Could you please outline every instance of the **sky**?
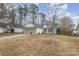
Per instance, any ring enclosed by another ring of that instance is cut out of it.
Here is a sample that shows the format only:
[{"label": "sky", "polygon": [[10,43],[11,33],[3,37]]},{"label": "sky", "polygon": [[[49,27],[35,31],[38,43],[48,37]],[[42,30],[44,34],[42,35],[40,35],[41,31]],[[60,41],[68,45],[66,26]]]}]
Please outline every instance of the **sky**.
[{"label": "sky", "polygon": [[[67,5],[62,7],[65,8],[66,7],[67,11],[71,13],[71,14],[78,15],[79,17],[79,3],[66,3],[64,4]],[[39,10],[39,12],[41,12],[46,13],[47,11],[47,9],[49,9],[48,3],[38,3],[40,4],[35,4],[38,6]],[[32,4],[30,3],[22,3],[25,4],[29,6]],[[18,5],[20,5],[19,3]]]},{"label": "sky", "polygon": [[[62,10],[57,13],[61,16],[68,16],[72,17],[73,20],[76,25],[79,21],[79,3],[62,3],[64,4],[59,7],[62,9]],[[51,4],[47,3],[40,3],[35,5],[39,6],[37,7],[39,8],[38,11],[43,13],[47,14],[49,10],[49,6],[53,7],[54,2],[53,4],[49,3]],[[28,6],[32,5],[30,4],[32,3],[22,3],[25,4]],[[21,3],[17,4],[20,5],[21,5]],[[60,2],[59,4],[61,4]],[[51,13],[50,12],[50,14],[51,14]]]},{"label": "sky", "polygon": [[79,3],[75,3],[71,4],[68,4],[68,10],[71,14],[72,13],[76,15],[79,15]]}]

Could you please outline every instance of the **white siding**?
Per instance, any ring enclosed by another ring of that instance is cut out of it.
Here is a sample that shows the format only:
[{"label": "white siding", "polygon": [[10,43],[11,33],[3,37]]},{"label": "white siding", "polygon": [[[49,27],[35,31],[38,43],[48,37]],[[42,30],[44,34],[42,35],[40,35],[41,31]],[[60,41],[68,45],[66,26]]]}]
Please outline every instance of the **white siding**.
[{"label": "white siding", "polygon": [[43,31],[43,29],[39,28],[38,28],[36,30],[36,34],[40,33],[41,35]]},{"label": "white siding", "polygon": [[23,32],[23,29],[21,28],[14,28],[15,31],[13,32],[19,32],[17,33],[22,32]]},{"label": "white siding", "polygon": [[56,34],[56,29],[58,28],[54,28],[53,30],[53,34]]}]

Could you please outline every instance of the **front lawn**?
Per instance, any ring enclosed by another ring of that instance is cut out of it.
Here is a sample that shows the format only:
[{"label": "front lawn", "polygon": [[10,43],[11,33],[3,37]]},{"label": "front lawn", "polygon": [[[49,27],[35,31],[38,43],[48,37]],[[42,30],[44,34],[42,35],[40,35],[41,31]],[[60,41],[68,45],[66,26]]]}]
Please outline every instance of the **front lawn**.
[{"label": "front lawn", "polygon": [[76,36],[71,37],[73,36],[58,35],[24,35],[24,36],[16,38],[1,40],[0,43],[0,55],[10,55],[14,56],[17,55],[15,56],[20,55],[18,56],[27,55],[25,56],[30,55],[31,55],[38,56],[36,55],[41,56],[39,55],[43,56],[47,56],[46,55],[48,56],[61,55],[79,55],[79,37],[74,37]]},{"label": "front lawn", "polygon": [[23,33],[0,33],[0,37],[12,35],[21,34]]}]

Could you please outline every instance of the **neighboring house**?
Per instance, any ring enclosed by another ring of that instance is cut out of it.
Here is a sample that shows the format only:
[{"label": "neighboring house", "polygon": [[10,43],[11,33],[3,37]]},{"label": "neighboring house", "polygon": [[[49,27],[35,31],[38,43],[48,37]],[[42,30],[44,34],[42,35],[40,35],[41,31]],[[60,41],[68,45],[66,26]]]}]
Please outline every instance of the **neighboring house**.
[{"label": "neighboring house", "polygon": [[49,33],[53,34],[57,34],[57,32],[56,31],[59,26],[58,22],[57,24],[56,22],[53,26],[52,24],[46,25],[48,24],[41,25],[35,24],[35,25],[31,23],[27,24],[24,26],[24,33],[31,34],[51,34]]},{"label": "neighboring house", "polygon": [[79,35],[79,22],[77,26],[74,26],[74,28],[72,34],[73,35]]},{"label": "neighboring house", "polygon": [[34,24],[30,23],[28,25],[27,23],[24,27],[24,33],[29,34],[36,34],[36,28]]},{"label": "neighboring house", "polygon": [[36,33],[43,34],[57,34],[57,29],[60,27],[58,23],[53,23],[55,24],[48,23],[50,24],[39,25],[37,26],[36,24]]},{"label": "neighboring house", "polygon": [[78,32],[75,28],[72,33],[72,35],[78,35]]},{"label": "neighboring house", "polygon": [[41,26],[37,24],[36,27],[36,34],[42,34],[43,32],[43,26]]},{"label": "neighboring house", "polygon": [[40,34],[47,33],[46,30],[47,30],[46,26],[44,26],[36,24],[35,25],[31,23],[27,24],[24,26],[24,33],[31,34]]},{"label": "neighboring house", "polygon": [[43,32],[43,28],[38,28],[40,27],[36,28],[36,34],[42,34]]},{"label": "neighboring house", "polygon": [[36,34],[44,34],[48,33],[48,30],[47,25],[38,25],[37,23],[36,28]]},{"label": "neighboring house", "polygon": [[47,34],[49,29],[48,28],[46,24],[44,24],[43,27],[43,33],[46,34]]}]

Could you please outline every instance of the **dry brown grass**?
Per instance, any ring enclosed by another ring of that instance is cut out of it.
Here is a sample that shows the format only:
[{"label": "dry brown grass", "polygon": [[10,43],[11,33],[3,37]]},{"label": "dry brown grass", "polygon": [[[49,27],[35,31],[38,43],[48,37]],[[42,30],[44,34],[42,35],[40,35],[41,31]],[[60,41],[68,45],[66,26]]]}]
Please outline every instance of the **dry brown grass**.
[{"label": "dry brown grass", "polygon": [[21,34],[23,33],[0,33],[0,37],[1,37],[12,35]]},{"label": "dry brown grass", "polygon": [[23,56],[21,55],[25,56],[29,56],[27,55],[33,56],[31,55],[40,56],[48,56],[63,55],[79,55],[79,37],[75,37],[62,35],[25,35],[22,37],[14,38],[10,39],[0,40],[0,55],[5,55],[3,56],[7,55],[18,56],[16,55]]}]

